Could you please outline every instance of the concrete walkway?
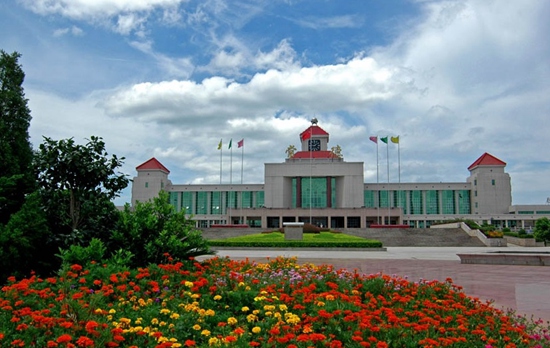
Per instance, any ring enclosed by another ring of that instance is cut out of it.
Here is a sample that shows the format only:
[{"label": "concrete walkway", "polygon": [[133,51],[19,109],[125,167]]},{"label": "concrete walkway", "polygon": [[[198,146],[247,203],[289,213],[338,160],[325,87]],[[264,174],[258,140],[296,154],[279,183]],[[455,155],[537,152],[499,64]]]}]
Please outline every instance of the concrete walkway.
[{"label": "concrete walkway", "polygon": [[467,247],[388,247],[386,251],[348,251],[320,250],[316,251],[291,249],[263,250],[259,249],[247,250],[218,250],[217,256],[235,259],[248,259],[263,262],[276,256],[297,257],[299,263],[330,264],[339,269],[357,270],[365,274],[383,273],[407,278],[412,281],[422,280],[436,280],[443,281],[447,278],[452,278],[455,284],[463,287],[465,294],[486,301],[493,301],[493,306],[502,309],[513,309],[518,314],[550,322],[550,267],[536,266],[461,264],[457,253],[483,253],[491,251],[527,251],[531,252],[542,251],[549,252],[550,248],[526,248],[510,246],[505,248]]}]

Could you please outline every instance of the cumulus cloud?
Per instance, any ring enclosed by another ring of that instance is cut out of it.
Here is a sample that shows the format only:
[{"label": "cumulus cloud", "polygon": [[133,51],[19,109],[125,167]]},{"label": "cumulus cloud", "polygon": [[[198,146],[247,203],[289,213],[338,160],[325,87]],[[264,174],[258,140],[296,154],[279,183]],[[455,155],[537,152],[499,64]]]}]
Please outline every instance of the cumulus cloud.
[{"label": "cumulus cloud", "polygon": [[389,99],[408,87],[406,81],[400,81],[399,70],[382,67],[373,59],[359,57],[342,64],[310,67],[287,71],[270,70],[265,73],[256,74],[249,82],[243,84],[221,77],[213,77],[205,79],[199,84],[189,80],[179,81],[168,81],[156,83],[141,83],[119,91],[107,100],[103,105],[108,113],[117,116],[130,116],[152,121],[176,123],[185,122],[197,118],[215,121],[221,117],[230,118],[245,114],[272,112],[282,109],[290,109],[302,112],[326,112],[342,110],[354,111],[377,101]]}]

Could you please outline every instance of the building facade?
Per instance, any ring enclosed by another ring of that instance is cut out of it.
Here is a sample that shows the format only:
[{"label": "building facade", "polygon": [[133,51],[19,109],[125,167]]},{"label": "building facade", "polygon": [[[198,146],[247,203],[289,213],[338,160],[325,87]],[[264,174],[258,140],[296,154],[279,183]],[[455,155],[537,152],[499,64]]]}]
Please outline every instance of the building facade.
[{"label": "building facade", "polygon": [[162,189],[169,193],[171,204],[179,211],[183,210],[196,221],[197,227],[206,228],[214,225],[245,224],[251,227],[278,228],[286,222],[310,222],[317,225],[335,228],[364,228],[383,225],[404,225],[421,228],[427,227],[436,222],[458,219],[474,220],[480,224],[489,223],[501,228],[508,227],[512,229],[531,229],[538,218],[550,215],[550,205],[530,205],[512,206],[511,178],[505,171],[506,163],[488,153],[482,155],[468,167],[470,175],[465,182],[431,183],[364,183],[364,162],[344,162],[339,145],[328,149],[329,134],[319,126],[314,118],[311,126],[300,134],[300,151],[291,146],[286,150],[287,157],[283,163],[264,163],[264,184],[214,184],[196,185],[174,184],[168,179],[170,171],[154,158],[136,167],[137,173],[132,185],[132,203],[153,199]]}]

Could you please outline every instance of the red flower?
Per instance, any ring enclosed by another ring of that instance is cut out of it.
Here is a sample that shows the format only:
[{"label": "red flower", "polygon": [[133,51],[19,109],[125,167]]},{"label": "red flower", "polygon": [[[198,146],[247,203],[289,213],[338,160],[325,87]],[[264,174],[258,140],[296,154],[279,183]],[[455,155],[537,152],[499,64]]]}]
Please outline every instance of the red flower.
[{"label": "red flower", "polygon": [[194,347],[196,344],[196,342],[192,340],[186,340],[184,344],[187,347]]},{"label": "red flower", "polygon": [[71,341],[73,337],[67,334],[62,334],[64,335],[59,336],[56,341],[58,343],[66,343]]},{"label": "red flower", "polygon": [[76,341],[76,345],[80,347],[93,347],[94,345],[94,341],[88,337],[82,336]]}]

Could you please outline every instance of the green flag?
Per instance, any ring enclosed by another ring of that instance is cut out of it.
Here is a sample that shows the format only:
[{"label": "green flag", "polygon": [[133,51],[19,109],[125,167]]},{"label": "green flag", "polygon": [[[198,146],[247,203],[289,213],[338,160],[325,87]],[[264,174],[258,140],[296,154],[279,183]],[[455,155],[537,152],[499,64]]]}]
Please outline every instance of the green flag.
[{"label": "green flag", "polygon": [[381,137],[380,140],[386,144],[388,144],[388,136],[384,137]]},{"label": "green flag", "polygon": [[228,149],[231,149],[232,147],[232,139],[231,139],[228,146]]}]

